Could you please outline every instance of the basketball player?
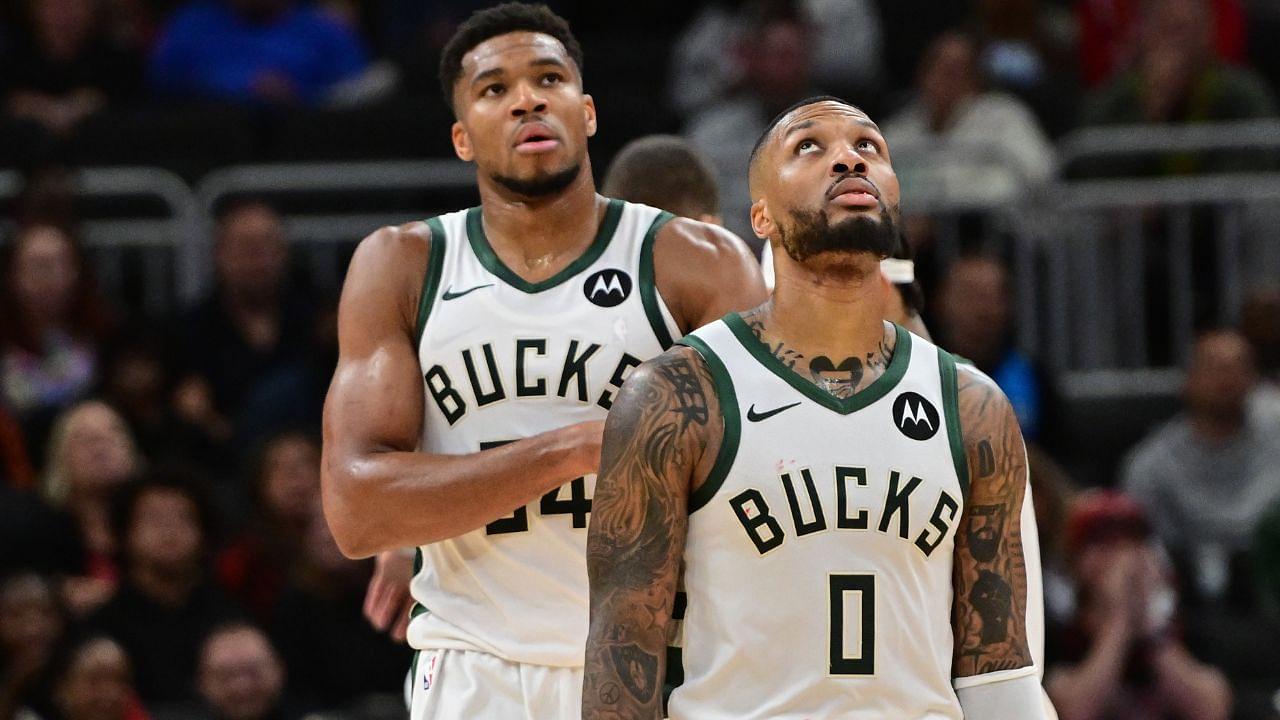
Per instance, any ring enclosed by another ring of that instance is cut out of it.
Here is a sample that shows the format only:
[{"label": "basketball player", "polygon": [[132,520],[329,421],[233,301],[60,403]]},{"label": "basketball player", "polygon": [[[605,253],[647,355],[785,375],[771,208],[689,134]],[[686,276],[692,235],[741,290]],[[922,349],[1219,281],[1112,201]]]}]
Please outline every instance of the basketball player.
[{"label": "basketball player", "polygon": [[[652,718],[658,711],[668,625],[683,619],[685,681],[671,696],[670,718],[895,718],[1037,720],[1046,717],[1025,627],[1027,581],[1019,526],[1027,474],[1023,441],[1009,403],[988,378],[900,326],[884,322],[879,262],[891,253],[897,234],[899,188],[883,137],[865,113],[833,97],[802,102],[777,117],[759,140],[750,162],[753,229],[776,247],[777,287],[768,304],[703,327],[633,374],[609,415],[588,546],[591,605],[583,718]],[[683,561],[687,606],[674,608],[675,585]]]},{"label": "basketball player", "polygon": [[[607,171],[602,190],[608,196],[651,205],[685,217],[691,217],[719,224],[719,193],[713,174],[696,150],[681,137],[668,135],[654,135],[635,139],[623,147]],[[927,340],[931,337],[921,315],[924,304],[923,290],[915,276],[914,257],[908,242],[900,234],[893,255],[881,262],[881,283],[884,296],[884,318]],[[1021,519],[1021,527],[1028,572],[1026,621],[1029,646],[1038,671],[1043,676],[1044,641],[1043,598],[1040,586],[1039,541],[1031,498],[1032,489],[1028,483]],[[673,646],[668,651],[667,684],[682,677],[679,627],[672,627]],[[773,287],[772,249],[766,244],[761,258],[766,285]],[[1051,718],[1056,716],[1046,693],[1042,699]],[[678,592],[676,603],[684,600]]]},{"label": "basketball player", "polygon": [[543,6],[508,4],[478,12],[461,25],[441,56],[441,83],[457,119],[451,134],[457,156],[476,165],[481,206],[373,234],[360,245],[349,269],[339,314],[340,357],[325,409],[323,494],[327,518],[340,548],[354,558],[416,545],[421,566],[410,587],[418,604],[408,630],[409,643],[418,650],[411,682],[412,718],[570,718],[579,713],[583,648],[587,626],[585,540],[604,417],[628,373],[683,334],[727,312],[761,302],[766,294],[754,260],[743,243],[722,229],[595,194],[586,141],[596,130],[595,106],[583,90],[581,52],[566,23]]},{"label": "basketball player", "polygon": [[641,137],[627,143],[612,161],[602,184],[602,192],[607,196],[656,207],[678,216],[691,218],[718,225],[723,225],[719,204],[719,192],[713,171],[703,156],[686,140],[680,136],[659,134]]}]

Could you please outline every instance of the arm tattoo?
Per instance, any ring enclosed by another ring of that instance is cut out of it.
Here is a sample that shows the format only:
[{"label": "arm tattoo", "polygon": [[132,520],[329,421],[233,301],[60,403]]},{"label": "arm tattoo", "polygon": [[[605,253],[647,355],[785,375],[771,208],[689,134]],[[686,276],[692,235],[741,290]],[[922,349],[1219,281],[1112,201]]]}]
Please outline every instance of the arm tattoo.
[{"label": "arm tattoo", "polygon": [[687,504],[690,478],[707,450],[707,437],[719,436],[719,409],[708,370],[694,351],[680,347],[638,368],[622,389],[607,422],[587,548],[592,620],[586,648],[583,699],[583,719],[651,720],[660,714],[668,630],[687,528]]},{"label": "arm tattoo", "polygon": [[1024,445],[1016,418],[1003,395],[988,379],[962,368],[958,379],[960,415],[971,481],[970,498],[957,531],[953,575],[953,622],[955,644],[953,675],[960,677],[1023,667],[1032,663],[1026,636],[1026,571],[1021,538],[1020,516],[1027,476]]}]

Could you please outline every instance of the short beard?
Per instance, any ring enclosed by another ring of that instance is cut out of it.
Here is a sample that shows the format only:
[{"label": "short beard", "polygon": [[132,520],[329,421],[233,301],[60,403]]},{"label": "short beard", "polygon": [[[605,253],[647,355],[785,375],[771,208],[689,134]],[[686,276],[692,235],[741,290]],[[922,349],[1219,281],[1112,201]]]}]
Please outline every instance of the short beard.
[{"label": "short beard", "polygon": [[781,246],[792,259],[802,263],[815,256],[825,253],[871,253],[881,259],[889,256],[895,251],[898,241],[898,228],[888,209],[882,210],[878,221],[864,215],[854,216],[835,225],[831,225],[826,209],[817,211],[791,211],[792,223],[789,229],[779,228]]},{"label": "short beard", "polygon": [[498,184],[515,194],[530,198],[539,198],[557,194],[569,187],[577,178],[581,171],[582,167],[581,163],[576,163],[568,168],[548,175],[539,176],[529,180],[525,180],[496,174],[492,175],[492,179]]}]

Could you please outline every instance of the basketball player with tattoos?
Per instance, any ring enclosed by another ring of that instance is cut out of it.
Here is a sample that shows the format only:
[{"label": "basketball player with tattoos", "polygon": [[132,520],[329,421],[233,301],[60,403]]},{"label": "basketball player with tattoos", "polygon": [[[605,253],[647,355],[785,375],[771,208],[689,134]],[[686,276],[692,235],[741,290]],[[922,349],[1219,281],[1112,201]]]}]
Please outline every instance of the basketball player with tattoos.
[{"label": "basketball player with tattoos", "polygon": [[[672,623],[682,624],[684,681],[670,697],[670,718],[909,718],[989,720],[1043,720],[1046,714],[1026,632],[1028,574],[1020,528],[1027,477],[1024,443],[1008,401],[989,378],[884,318],[879,262],[891,253],[897,236],[899,187],[882,134],[862,110],[828,96],[805,101],[780,114],[760,138],[750,161],[753,229],[775,247],[777,283],[772,300],[751,312],[731,314],[687,336],[674,348],[638,368],[619,395],[607,420],[587,549],[591,614],[583,695],[583,719],[657,717]],[[676,601],[682,566],[684,595]]]}]

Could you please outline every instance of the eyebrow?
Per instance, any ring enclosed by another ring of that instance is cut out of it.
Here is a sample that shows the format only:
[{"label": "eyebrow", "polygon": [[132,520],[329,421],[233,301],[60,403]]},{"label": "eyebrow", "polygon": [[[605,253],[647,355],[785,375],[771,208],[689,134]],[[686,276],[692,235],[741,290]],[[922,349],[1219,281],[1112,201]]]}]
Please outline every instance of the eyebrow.
[{"label": "eyebrow", "polygon": [[[530,64],[531,67],[546,67],[550,66],[563,69],[567,69],[567,65],[561,60],[552,56],[545,56],[534,59]],[[490,78],[502,76],[505,72],[501,66],[497,66],[483,71],[475,75],[470,82],[472,86]]]},{"label": "eyebrow", "polygon": [[809,129],[815,125],[815,120],[807,120],[796,124],[787,129],[787,130],[783,135],[783,140],[784,140],[794,133]]}]

